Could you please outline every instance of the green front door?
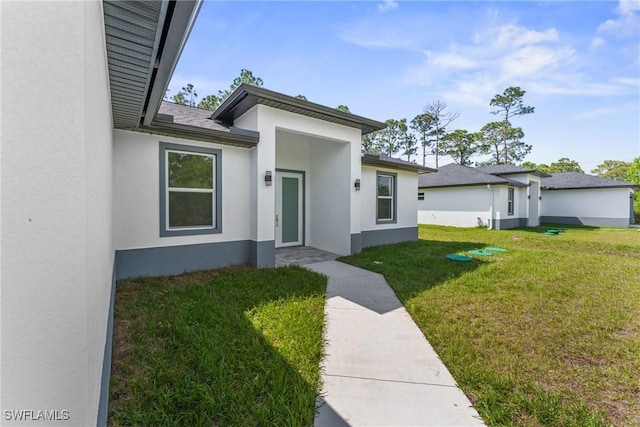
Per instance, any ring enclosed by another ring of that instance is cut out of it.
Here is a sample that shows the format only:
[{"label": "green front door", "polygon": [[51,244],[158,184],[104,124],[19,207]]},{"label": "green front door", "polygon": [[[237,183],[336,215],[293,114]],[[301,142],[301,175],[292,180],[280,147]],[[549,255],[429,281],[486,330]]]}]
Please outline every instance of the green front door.
[{"label": "green front door", "polygon": [[276,176],[276,246],[294,246],[303,244],[303,191],[304,181],[302,173],[277,171]]}]

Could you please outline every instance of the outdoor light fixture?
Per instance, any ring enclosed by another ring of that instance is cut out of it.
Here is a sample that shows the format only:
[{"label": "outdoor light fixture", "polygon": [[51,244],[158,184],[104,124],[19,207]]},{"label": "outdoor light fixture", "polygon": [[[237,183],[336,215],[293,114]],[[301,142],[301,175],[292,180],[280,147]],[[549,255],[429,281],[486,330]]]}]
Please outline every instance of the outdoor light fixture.
[{"label": "outdoor light fixture", "polygon": [[266,171],[264,179],[266,187],[267,186],[272,186],[272,172],[270,171]]},{"label": "outdoor light fixture", "polygon": [[526,196],[529,198],[527,199],[531,199],[531,195]]},{"label": "outdoor light fixture", "polygon": [[356,191],[360,191],[361,185],[360,179],[356,179],[354,185],[354,187]]}]

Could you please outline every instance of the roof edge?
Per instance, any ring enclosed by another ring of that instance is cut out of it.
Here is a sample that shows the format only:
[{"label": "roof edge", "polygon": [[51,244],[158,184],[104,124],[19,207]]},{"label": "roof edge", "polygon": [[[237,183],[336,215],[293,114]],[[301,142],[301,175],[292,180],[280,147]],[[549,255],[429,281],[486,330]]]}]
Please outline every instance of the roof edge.
[{"label": "roof edge", "polygon": [[166,18],[170,21],[161,51],[157,52],[152,77],[151,85],[148,90],[146,103],[143,108],[142,127],[151,126],[159,109],[173,74],[201,7],[204,0],[184,0],[174,2],[175,7],[171,16]]},{"label": "roof edge", "polygon": [[243,83],[213,112],[211,118],[223,121],[229,124],[229,119],[225,120],[226,116],[232,112],[239,102],[248,96],[252,95],[318,114],[330,116],[344,121],[353,123],[354,127],[360,128],[364,134],[385,128],[387,124],[351,113],[347,113],[339,110],[309,101],[304,100],[260,87]]},{"label": "roof edge", "polygon": [[379,154],[365,153],[362,157],[361,165],[374,166],[380,166],[392,169],[414,172],[420,173],[420,172],[424,173],[437,172],[437,170],[435,169],[407,162],[400,159],[395,159],[391,161],[381,158]]},{"label": "roof edge", "polygon": [[150,126],[145,126],[132,130],[156,134],[202,141],[249,148],[255,147],[259,141],[259,133],[251,131],[242,130],[242,132],[237,132],[235,128],[231,127],[230,132],[226,132],[213,129],[209,129],[193,126],[154,120]]}]

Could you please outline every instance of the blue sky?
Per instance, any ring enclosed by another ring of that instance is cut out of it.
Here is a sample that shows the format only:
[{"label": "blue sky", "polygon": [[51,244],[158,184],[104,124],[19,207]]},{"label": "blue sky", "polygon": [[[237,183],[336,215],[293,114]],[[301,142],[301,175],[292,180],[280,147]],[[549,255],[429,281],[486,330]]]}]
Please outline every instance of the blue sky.
[{"label": "blue sky", "polygon": [[[524,103],[535,107],[535,114],[513,118],[513,125],[523,127],[526,142],[534,147],[526,160],[548,164],[562,157],[576,159],[587,173],[603,160],[610,159],[629,161],[640,155],[640,0],[626,1],[485,2],[481,1],[449,2],[424,1],[288,2],[206,1],[203,5],[170,84],[170,96],[188,83],[193,83],[200,97],[226,88],[244,67],[264,80],[264,87],[293,96],[303,94],[311,101],[333,107],[344,103],[356,114],[382,121],[391,118],[412,120],[429,103],[439,100],[461,115],[450,127],[476,131],[497,117],[490,114],[489,99],[510,86],[518,86],[527,91]],[[435,160],[430,156],[426,160],[431,167]]]}]

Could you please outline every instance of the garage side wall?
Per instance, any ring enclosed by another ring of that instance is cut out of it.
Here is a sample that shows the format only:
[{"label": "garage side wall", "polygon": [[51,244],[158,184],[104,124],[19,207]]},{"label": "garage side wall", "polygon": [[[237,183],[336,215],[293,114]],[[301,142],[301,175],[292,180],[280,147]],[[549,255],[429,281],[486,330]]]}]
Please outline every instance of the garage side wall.
[{"label": "garage side wall", "polygon": [[484,186],[433,188],[422,188],[418,191],[424,194],[424,200],[418,201],[418,224],[427,224],[464,227],[488,227],[491,218],[492,192]]},{"label": "garage side wall", "polygon": [[628,227],[632,221],[630,217],[630,199],[633,192],[627,188],[603,188],[598,189],[550,190],[542,190],[542,222],[551,223],[577,224],[597,226]]}]

